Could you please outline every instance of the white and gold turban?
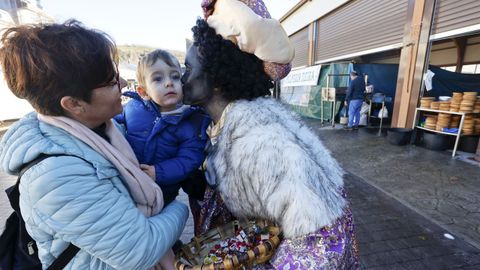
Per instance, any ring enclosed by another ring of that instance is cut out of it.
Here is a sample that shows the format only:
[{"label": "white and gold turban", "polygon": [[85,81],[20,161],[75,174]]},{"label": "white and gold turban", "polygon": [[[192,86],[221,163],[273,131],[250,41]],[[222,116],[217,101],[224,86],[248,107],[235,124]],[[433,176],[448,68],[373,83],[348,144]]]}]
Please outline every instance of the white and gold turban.
[{"label": "white and gold turban", "polygon": [[214,28],[218,34],[236,44],[240,50],[253,54],[263,61],[266,74],[273,80],[279,80],[285,77],[291,70],[291,62],[294,57],[294,49],[285,31],[280,23],[276,20],[272,19],[262,0],[203,0],[202,3],[205,19],[210,27]]}]

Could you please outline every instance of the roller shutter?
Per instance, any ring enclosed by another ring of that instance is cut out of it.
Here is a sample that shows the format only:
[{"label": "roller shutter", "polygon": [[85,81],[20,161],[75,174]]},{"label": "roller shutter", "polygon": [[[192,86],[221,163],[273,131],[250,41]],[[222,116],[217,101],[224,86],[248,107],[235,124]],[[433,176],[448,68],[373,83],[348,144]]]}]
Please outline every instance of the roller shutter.
[{"label": "roller shutter", "polygon": [[319,19],[317,23],[315,57],[315,61],[320,61],[365,51],[378,49],[383,47],[401,44],[403,40],[405,26],[407,14],[408,0],[355,0],[330,14]]},{"label": "roller shutter", "polygon": [[434,19],[432,29],[432,34],[436,34],[443,33],[449,31],[471,26],[480,24],[480,0],[437,0],[437,5]]},{"label": "roller shutter", "polygon": [[308,52],[309,46],[308,31],[308,27],[305,27],[297,32],[290,36],[290,39],[295,49],[295,57],[293,61],[292,62],[292,66],[294,67],[307,66],[308,64],[308,59],[309,57]]}]

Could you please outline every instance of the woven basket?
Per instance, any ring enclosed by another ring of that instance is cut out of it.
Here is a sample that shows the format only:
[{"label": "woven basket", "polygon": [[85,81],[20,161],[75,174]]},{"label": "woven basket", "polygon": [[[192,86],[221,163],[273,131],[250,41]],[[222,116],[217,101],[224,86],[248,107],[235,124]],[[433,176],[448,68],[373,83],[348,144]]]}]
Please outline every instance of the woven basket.
[{"label": "woven basket", "polygon": [[[179,270],[215,270],[219,269],[232,270],[242,269],[250,267],[255,264],[261,264],[268,261],[273,255],[280,242],[281,235],[278,227],[271,225],[266,222],[252,221],[240,221],[236,220],[219,227],[213,229],[198,237],[194,237],[190,243],[184,245],[181,250],[176,256],[175,267]],[[239,227],[246,228],[251,227],[256,225],[263,229],[268,231],[272,236],[261,244],[254,247],[239,255],[235,255],[231,258],[223,259],[223,261],[209,264],[204,264],[204,259],[208,254],[212,247],[224,240],[234,236]]]}]

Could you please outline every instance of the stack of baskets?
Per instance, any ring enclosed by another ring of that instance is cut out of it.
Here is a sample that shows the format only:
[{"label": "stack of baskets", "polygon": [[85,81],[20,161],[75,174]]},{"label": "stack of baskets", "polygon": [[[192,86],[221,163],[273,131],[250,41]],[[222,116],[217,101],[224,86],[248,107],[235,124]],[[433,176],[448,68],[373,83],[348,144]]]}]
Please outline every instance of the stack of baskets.
[{"label": "stack of baskets", "polygon": [[424,127],[428,129],[435,130],[436,130],[437,120],[437,115],[427,115],[426,118],[425,122],[425,126]]},{"label": "stack of baskets", "polygon": [[469,114],[467,115],[465,115],[462,130],[462,134],[465,135],[474,135],[475,133],[475,120],[473,115]]},{"label": "stack of baskets", "polygon": [[[227,270],[250,269],[255,265],[267,262],[273,255],[280,242],[281,236],[279,228],[263,221],[240,221],[236,220],[221,227],[216,228],[198,237],[194,237],[191,242],[183,246],[180,252],[176,256],[175,267],[179,270],[212,270],[223,269]],[[262,236],[263,239],[261,243],[245,250],[236,252],[223,257],[216,258],[212,261],[210,256],[213,250],[220,247],[218,250],[228,248],[225,243],[231,239],[237,239],[240,235],[253,233],[252,228],[260,228],[263,232],[267,232],[266,237]]]},{"label": "stack of baskets", "polygon": [[459,128],[460,122],[461,120],[461,116],[459,115],[452,115],[451,118],[449,126],[449,128]]},{"label": "stack of baskets", "polygon": [[430,107],[431,109],[435,110],[439,110],[440,108],[440,102],[436,101],[432,101],[434,102],[431,102]]},{"label": "stack of baskets", "polygon": [[[464,123],[462,129],[462,135],[480,135],[480,117],[475,117],[475,116],[471,114],[467,114],[464,119]],[[450,128],[459,128],[461,117],[462,116],[456,115],[452,115],[450,118],[450,122],[448,126]],[[437,130],[439,130],[438,128],[439,124],[437,122]]]},{"label": "stack of baskets", "polygon": [[431,104],[434,100],[434,97],[422,97],[420,101],[420,107],[423,108],[430,108]]},{"label": "stack of baskets", "polygon": [[451,102],[449,101],[440,101],[439,104],[440,102],[439,109],[441,111],[448,111],[450,110],[450,106]]},{"label": "stack of baskets", "polygon": [[463,93],[455,92],[454,92],[452,97],[450,101],[450,111],[453,112],[459,112],[461,105],[461,104],[463,97]]},{"label": "stack of baskets", "polygon": [[[480,112],[480,97],[477,97],[477,92],[465,92],[463,93],[454,93],[454,97],[457,96],[457,98],[461,96],[462,97],[459,108],[458,112],[466,113],[462,129],[462,135],[476,135],[480,134],[480,125],[477,125],[479,122],[478,118],[469,113],[476,113]],[[457,128],[459,125],[457,123]]]},{"label": "stack of baskets", "polygon": [[470,113],[472,113],[474,110],[475,105],[477,101],[477,92],[464,92],[463,94],[463,98],[460,105],[459,112]]},{"label": "stack of baskets", "polygon": [[476,102],[474,106],[473,112],[476,113],[480,113],[480,98],[478,95],[477,98]]},{"label": "stack of baskets", "polygon": [[443,113],[439,113],[436,124],[436,128],[434,128],[438,131],[443,131],[443,128],[448,128],[450,124],[451,116],[451,114]]},{"label": "stack of baskets", "polygon": [[476,130],[473,132],[477,135],[480,135],[480,118],[475,118],[474,120],[475,126],[474,130]]}]

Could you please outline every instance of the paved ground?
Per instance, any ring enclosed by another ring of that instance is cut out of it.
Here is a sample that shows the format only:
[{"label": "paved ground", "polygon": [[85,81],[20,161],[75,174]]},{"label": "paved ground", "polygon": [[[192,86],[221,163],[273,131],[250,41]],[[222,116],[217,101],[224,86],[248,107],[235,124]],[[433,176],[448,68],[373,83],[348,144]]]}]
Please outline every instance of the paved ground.
[{"label": "paved ground", "polygon": [[[319,121],[307,120],[308,124],[316,131],[333,154],[349,173],[345,181],[356,223],[363,269],[480,269],[480,254],[478,232],[480,220],[478,215],[480,190],[480,170],[476,167],[450,158],[448,153],[437,153],[413,146],[398,147],[389,145],[385,139],[361,132],[347,132],[340,130],[320,129]],[[0,193],[0,228],[10,211],[5,195]],[[180,240],[188,242],[194,232],[191,217]],[[0,173],[0,189],[4,189],[14,182],[13,178]],[[453,240],[446,238],[445,233],[455,236]],[[186,196],[181,194],[180,199],[186,202]]]},{"label": "paved ground", "polygon": [[417,212],[480,249],[480,167],[456,159],[452,159],[449,152],[439,152],[412,145],[402,146],[390,145],[385,137],[381,137],[361,131],[349,132],[339,129],[334,130],[322,128],[317,120],[307,120],[307,122],[319,135],[333,154],[349,172],[364,179],[370,184],[393,197],[403,204]]},{"label": "paved ground", "polygon": [[451,233],[426,219],[370,185],[360,178],[349,174],[346,178],[346,185],[356,224],[362,265],[364,269],[395,269],[416,270],[433,269],[437,270],[450,269],[480,269],[480,251],[462,240],[457,238],[452,240],[445,237],[444,233]]}]

